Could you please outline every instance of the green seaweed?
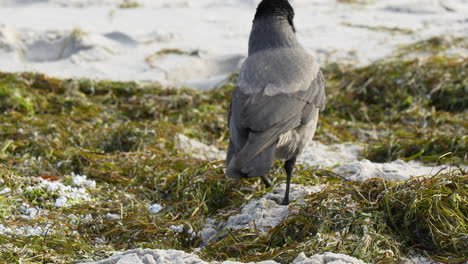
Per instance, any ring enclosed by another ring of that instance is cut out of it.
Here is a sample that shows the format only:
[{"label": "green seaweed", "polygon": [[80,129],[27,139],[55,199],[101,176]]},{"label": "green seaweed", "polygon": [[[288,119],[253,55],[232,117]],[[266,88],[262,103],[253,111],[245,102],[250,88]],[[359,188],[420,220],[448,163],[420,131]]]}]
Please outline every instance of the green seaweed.
[{"label": "green seaweed", "polygon": [[149,65],[153,67],[154,67],[153,62],[154,61],[164,56],[174,54],[172,55],[177,55],[192,56],[199,57],[200,55],[200,51],[198,50],[189,51],[185,51],[178,49],[162,49],[150,55],[145,58],[145,62]]},{"label": "green seaweed", "polygon": [[344,22],[340,23],[345,26],[357,28],[360,28],[369,30],[374,31],[389,32],[394,33],[409,34],[413,34],[414,32],[413,30],[396,27],[376,26],[365,25],[355,24]]},{"label": "green seaweed", "polygon": [[[0,263],[66,263],[105,258],[114,250],[123,250],[137,247],[160,248],[173,248],[191,251],[200,244],[200,237],[189,232],[190,227],[198,234],[209,217],[221,222],[237,211],[246,200],[258,198],[266,192],[258,179],[235,181],[224,176],[224,161],[206,161],[193,158],[177,147],[179,133],[226,150],[229,136],[226,126],[226,112],[237,75],[231,76],[222,87],[209,91],[197,91],[189,89],[172,89],[153,84],[130,82],[96,81],[83,79],[63,80],[32,73],[0,73],[0,190],[8,186],[13,191],[0,195],[0,220],[5,226],[16,227],[53,226],[46,235],[28,236],[0,234]],[[273,259],[287,264],[301,251],[311,254],[329,251],[346,253],[373,263],[397,262],[414,250],[418,253],[445,262],[461,263],[466,260],[467,192],[466,172],[462,170],[440,173],[432,177],[411,179],[406,182],[394,183],[373,179],[361,183],[344,181],[329,168],[321,169],[300,165],[295,170],[294,183],[308,185],[326,184],[324,191],[307,196],[304,204],[292,205],[295,210],[286,220],[266,234],[253,230],[221,230],[219,237],[197,253],[207,260],[233,259],[247,261]],[[323,143],[358,142],[367,146],[362,157],[381,162],[398,159],[417,160],[427,163],[467,164],[466,59],[443,55],[444,50],[462,45],[462,40],[447,41],[433,39],[402,48],[397,57],[380,60],[366,67],[356,68],[346,65],[330,64],[323,68],[327,84],[328,106],[321,116],[315,139]],[[71,187],[70,173],[84,174],[97,182],[97,188],[87,190],[90,200],[73,200],[67,207],[55,208],[52,202],[58,197],[56,193],[27,187],[38,185],[38,176],[45,180],[58,180]],[[23,218],[18,208],[24,203],[48,212],[31,220]],[[281,163],[277,162],[269,176],[274,184],[284,183],[285,177]],[[162,204],[163,210],[154,216],[148,212],[148,207],[155,203]],[[184,225],[184,232],[176,233],[170,229],[170,225]],[[410,54],[431,51],[427,57],[415,58]]]},{"label": "green seaweed", "polygon": [[129,1],[125,1],[121,3],[120,3],[118,7],[122,9],[137,8],[143,6],[138,2]]},{"label": "green seaweed", "polygon": [[467,212],[468,201],[466,195],[467,174],[462,171],[454,171],[444,174],[440,174],[430,177],[420,177],[396,184],[379,179],[371,179],[361,183],[357,182],[328,184],[324,190],[307,196],[302,204],[293,205],[292,214],[278,226],[267,233],[261,233],[252,229],[230,230],[229,234],[207,246],[203,253],[205,257],[221,260],[232,258],[239,258],[243,261],[260,261],[266,259],[273,259],[282,263],[291,263],[299,253],[314,254],[328,252],[339,252],[351,255],[371,263],[391,263],[400,262],[402,257],[409,254],[411,250],[419,249],[422,254],[431,254],[434,259],[448,263],[464,263],[467,259],[466,228],[468,223]]},{"label": "green seaweed", "polygon": [[463,171],[460,173],[454,173],[448,176],[445,174],[439,174],[433,177],[427,178],[420,177],[411,179],[388,190],[382,196],[380,202],[381,207],[385,209],[389,224],[406,241],[413,246],[427,250],[444,255],[450,252],[449,257],[459,258],[460,262],[467,260],[468,252],[468,241],[465,239],[468,234],[468,201],[467,197],[468,185],[468,175]]}]

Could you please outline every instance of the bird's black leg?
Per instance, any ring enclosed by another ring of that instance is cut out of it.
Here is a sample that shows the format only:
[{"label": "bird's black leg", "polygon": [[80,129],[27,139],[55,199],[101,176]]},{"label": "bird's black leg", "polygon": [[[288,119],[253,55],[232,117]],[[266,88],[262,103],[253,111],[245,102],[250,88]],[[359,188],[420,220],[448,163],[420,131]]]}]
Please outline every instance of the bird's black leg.
[{"label": "bird's black leg", "polygon": [[268,178],[264,175],[260,177],[262,178],[262,180],[266,187],[267,188],[268,188],[272,185],[271,184]]},{"label": "bird's black leg", "polygon": [[286,161],[284,165],[284,168],[286,172],[287,176],[287,182],[285,195],[282,205],[289,205],[289,199],[290,185],[293,169],[296,161],[296,157],[294,157],[291,159]]}]

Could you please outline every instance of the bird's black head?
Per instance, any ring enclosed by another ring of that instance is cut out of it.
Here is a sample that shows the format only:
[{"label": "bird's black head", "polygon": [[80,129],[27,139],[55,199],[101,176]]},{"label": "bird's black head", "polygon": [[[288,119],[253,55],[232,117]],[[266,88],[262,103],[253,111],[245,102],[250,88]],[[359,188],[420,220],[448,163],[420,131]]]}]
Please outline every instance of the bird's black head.
[{"label": "bird's black head", "polygon": [[281,18],[285,18],[291,26],[295,33],[295,29],[293,21],[295,13],[293,9],[288,0],[262,0],[258,6],[255,16],[254,21],[261,18],[266,17],[273,16]]}]

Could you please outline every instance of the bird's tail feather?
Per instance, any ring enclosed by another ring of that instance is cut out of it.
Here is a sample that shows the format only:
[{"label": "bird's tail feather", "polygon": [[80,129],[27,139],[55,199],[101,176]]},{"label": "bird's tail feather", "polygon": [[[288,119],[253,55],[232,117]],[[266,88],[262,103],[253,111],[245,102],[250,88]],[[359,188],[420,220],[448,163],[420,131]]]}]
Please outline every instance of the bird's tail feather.
[{"label": "bird's tail feather", "polygon": [[228,165],[227,172],[227,176],[233,178],[243,178],[260,177],[268,173],[273,163],[275,157],[276,143],[274,143],[266,149],[260,153],[241,167],[235,165],[239,159],[242,160],[241,153],[236,154],[232,157],[231,161]]},{"label": "bird's tail feather", "polygon": [[229,177],[236,178],[257,177],[265,175],[269,170],[273,162],[277,143],[280,136],[284,131],[280,127],[296,127],[298,120],[293,118],[284,122],[288,122],[282,126],[274,127],[264,132],[250,132],[246,143],[240,150],[228,158],[230,159],[227,170],[227,174]]},{"label": "bird's tail feather", "polygon": [[[233,178],[243,178],[254,177],[261,171],[265,171],[267,166],[270,167],[270,165],[260,163],[263,162],[268,163],[269,158],[274,159],[274,148],[273,143],[277,143],[271,138],[271,129],[268,133],[260,133],[250,132],[246,143],[241,149],[231,156],[227,169],[227,176]],[[266,149],[273,149],[273,155],[268,155]]]}]

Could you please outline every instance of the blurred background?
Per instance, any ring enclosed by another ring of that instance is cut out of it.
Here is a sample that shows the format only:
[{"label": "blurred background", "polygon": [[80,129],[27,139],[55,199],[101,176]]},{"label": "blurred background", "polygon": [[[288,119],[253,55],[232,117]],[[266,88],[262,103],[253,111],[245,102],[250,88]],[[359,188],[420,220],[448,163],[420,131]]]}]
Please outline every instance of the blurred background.
[{"label": "blurred background", "polygon": [[[259,0],[134,0],[0,0],[0,70],[11,72],[25,71],[40,72],[59,77],[82,77],[118,80],[156,81],[169,86],[187,86],[200,89],[209,89],[221,83],[232,73],[237,72],[247,52],[247,44],[252,20]],[[464,0],[382,0],[378,1],[352,0],[290,0],[296,12],[295,21],[299,37],[306,49],[315,55],[322,64],[333,62],[346,63],[361,66],[391,54],[398,46],[437,36],[452,37],[468,36],[468,2]]]}]

